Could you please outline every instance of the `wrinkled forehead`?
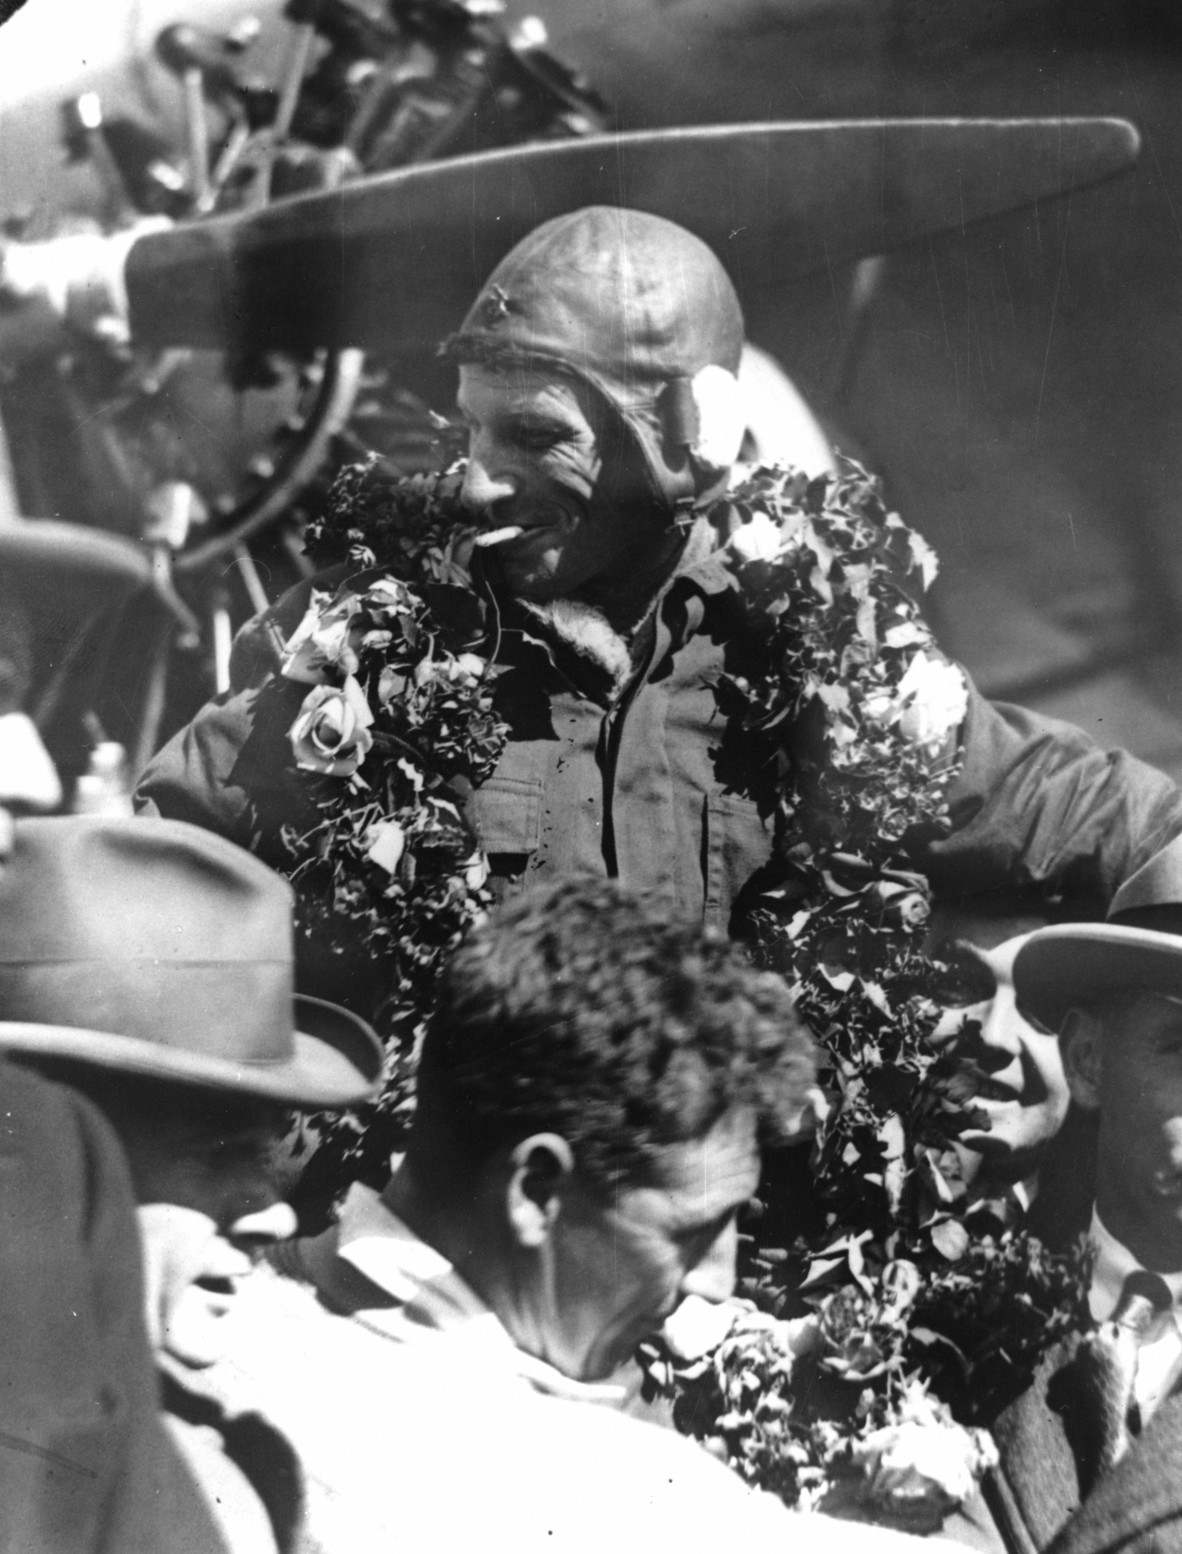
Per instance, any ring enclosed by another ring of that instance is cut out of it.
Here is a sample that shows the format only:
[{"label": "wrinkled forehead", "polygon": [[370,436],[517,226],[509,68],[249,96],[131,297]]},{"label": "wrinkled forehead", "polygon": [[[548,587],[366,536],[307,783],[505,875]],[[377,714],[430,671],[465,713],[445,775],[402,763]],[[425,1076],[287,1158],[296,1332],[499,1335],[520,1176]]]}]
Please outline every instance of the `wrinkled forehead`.
[{"label": "wrinkled forehead", "polygon": [[604,411],[596,396],[585,385],[555,369],[522,365],[493,366],[472,364],[460,366],[457,404],[461,412],[484,420],[504,416],[518,417],[535,415],[587,422],[595,427],[602,420]]},{"label": "wrinkled forehead", "polygon": [[573,379],[553,370],[520,364],[497,365],[465,364],[460,367],[457,399],[463,404],[476,400],[501,402],[515,407],[541,400],[569,403],[576,402],[577,387]]}]

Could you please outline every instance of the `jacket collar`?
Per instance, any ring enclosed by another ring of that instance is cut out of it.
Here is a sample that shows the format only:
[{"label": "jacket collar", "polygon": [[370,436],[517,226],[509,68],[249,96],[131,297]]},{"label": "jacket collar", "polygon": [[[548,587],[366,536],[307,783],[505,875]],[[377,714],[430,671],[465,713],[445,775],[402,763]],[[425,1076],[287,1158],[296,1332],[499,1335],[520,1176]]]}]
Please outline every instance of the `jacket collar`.
[{"label": "jacket collar", "polygon": [[[634,671],[631,682],[652,678],[667,659],[701,629],[712,601],[737,592],[739,585],[724,552],[729,509],[725,509],[721,523],[715,516],[698,516],[686,530],[686,538],[674,569],[662,587],[633,644]],[[486,574],[481,574],[478,552],[473,579],[491,606],[493,638],[499,642],[496,657],[504,664],[521,668],[532,659],[534,675],[543,665],[545,673],[578,693],[607,707],[617,698],[617,687],[608,673],[547,631],[545,624],[514,599],[496,595]]]},{"label": "jacket collar", "polygon": [[354,1183],[344,1200],[338,1224],[320,1236],[299,1241],[286,1254],[280,1249],[272,1258],[281,1271],[310,1280],[328,1306],[382,1335],[403,1343],[425,1345],[446,1339],[453,1351],[462,1349],[472,1365],[502,1373],[507,1383],[527,1382],[534,1390],[569,1401],[614,1404],[622,1401],[626,1388],[610,1383],[584,1383],[565,1376],[554,1367],[517,1348],[507,1330],[443,1255],[422,1240],[369,1187]]}]

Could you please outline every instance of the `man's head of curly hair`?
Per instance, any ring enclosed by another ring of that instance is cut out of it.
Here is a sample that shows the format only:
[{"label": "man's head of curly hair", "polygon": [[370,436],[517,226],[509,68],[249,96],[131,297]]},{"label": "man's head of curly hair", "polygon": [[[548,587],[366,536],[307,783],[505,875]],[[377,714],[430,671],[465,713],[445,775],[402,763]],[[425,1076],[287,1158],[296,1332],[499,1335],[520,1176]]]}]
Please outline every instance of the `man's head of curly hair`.
[{"label": "man's head of curly hair", "polygon": [[421,1055],[419,1101],[410,1153],[452,1174],[468,1174],[493,1153],[538,1132],[556,1132],[568,1142],[583,1180],[606,1193],[622,1185],[644,1185],[665,1146],[701,1139],[732,1108],[750,1108],[763,1143],[786,1137],[799,1117],[814,1073],[812,1045],[780,977],[758,971],[720,934],[680,922],[611,881],[569,878],[523,895],[468,938],[451,962]]}]

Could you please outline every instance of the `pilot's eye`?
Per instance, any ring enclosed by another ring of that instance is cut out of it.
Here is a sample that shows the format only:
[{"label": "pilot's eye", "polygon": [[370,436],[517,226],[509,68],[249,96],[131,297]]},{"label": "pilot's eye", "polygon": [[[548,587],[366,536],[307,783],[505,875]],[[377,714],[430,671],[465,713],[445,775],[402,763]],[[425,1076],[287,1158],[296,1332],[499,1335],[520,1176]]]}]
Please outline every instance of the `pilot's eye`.
[{"label": "pilot's eye", "polygon": [[564,430],[550,426],[539,426],[521,425],[516,428],[513,435],[519,446],[529,451],[546,452],[568,440],[568,435]]}]

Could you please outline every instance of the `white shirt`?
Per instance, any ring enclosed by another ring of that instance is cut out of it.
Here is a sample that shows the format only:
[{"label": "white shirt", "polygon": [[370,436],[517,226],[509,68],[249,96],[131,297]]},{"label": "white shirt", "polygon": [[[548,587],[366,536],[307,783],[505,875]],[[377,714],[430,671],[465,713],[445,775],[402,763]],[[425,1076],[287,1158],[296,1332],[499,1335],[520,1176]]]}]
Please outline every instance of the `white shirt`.
[{"label": "white shirt", "polygon": [[[552,1368],[521,1363],[504,1328],[441,1256],[420,1240],[367,1188],[351,1189],[338,1231],[302,1244],[276,1262],[302,1267],[310,1285],[264,1264],[246,1280],[227,1318],[225,1358],[201,1378],[210,1394],[259,1411],[289,1437],[301,1460],[307,1492],[307,1527],[297,1554],[453,1554],[473,1547],[494,1554],[647,1554],[673,1548],[680,1554],[715,1554],[732,1546],[790,1550],[795,1554],[916,1554],[951,1548],[943,1539],[916,1540],[889,1530],[788,1511],[772,1497],[751,1490],[698,1446],[675,1434],[573,1398],[579,1382],[543,1387]],[[343,1289],[355,1269],[395,1299],[358,1305]]]},{"label": "white shirt", "polygon": [[[1139,1347],[1134,1392],[1143,1421],[1147,1421],[1161,1401],[1171,1392],[1182,1371],[1182,1272],[1159,1275],[1173,1294],[1174,1306],[1154,1317]],[[1112,1236],[1094,1210],[1089,1237],[1097,1252],[1089,1295],[1089,1305],[1093,1319],[1100,1323],[1111,1317],[1119,1302],[1126,1278],[1141,1267],[1126,1247]]]},{"label": "white shirt", "polygon": [[482,1362],[502,1367],[508,1375],[524,1379],[539,1392],[573,1401],[615,1405],[623,1402],[627,1388],[611,1382],[589,1383],[570,1379],[554,1367],[518,1348],[501,1322],[466,1283],[443,1255],[417,1237],[387,1206],[377,1193],[362,1184],[352,1185],[341,1208],[335,1254],[400,1303],[392,1308],[365,1309],[354,1314],[357,1321],[400,1341],[423,1341],[430,1332],[446,1338],[449,1348],[464,1348],[472,1363]]}]

